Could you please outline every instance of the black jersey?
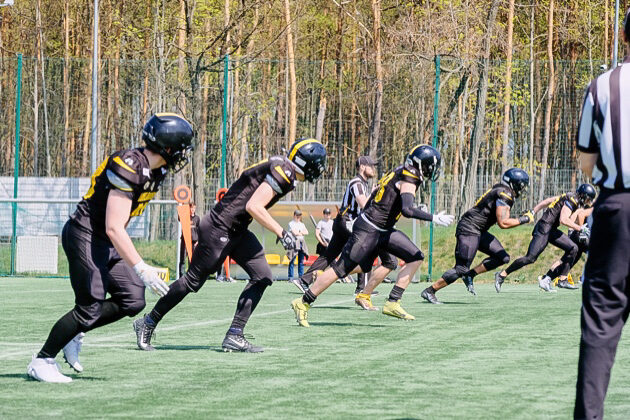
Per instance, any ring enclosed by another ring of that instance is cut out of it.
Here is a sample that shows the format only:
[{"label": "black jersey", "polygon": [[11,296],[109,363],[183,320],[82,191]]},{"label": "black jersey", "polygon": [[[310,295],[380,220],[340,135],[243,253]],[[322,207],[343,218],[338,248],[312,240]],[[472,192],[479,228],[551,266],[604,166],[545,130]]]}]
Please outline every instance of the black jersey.
[{"label": "black jersey", "polygon": [[130,217],[138,216],[143,213],[148,203],[156,194],[167,173],[165,166],[152,170],[142,148],[137,148],[118,151],[106,158],[91,176],[91,185],[87,193],[83,197],[71,219],[90,231],[101,236],[105,237],[105,223],[108,195],[111,190],[118,190],[132,200]]},{"label": "black jersey", "polygon": [[381,229],[391,229],[400,217],[402,208],[402,201],[399,186],[399,182],[403,181],[414,184],[418,188],[422,182],[419,171],[415,168],[407,168],[403,166],[399,166],[394,171],[390,172],[381,178],[378,183],[377,188],[371,195],[364,209],[364,215],[372,224]]},{"label": "black jersey", "polygon": [[279,199],[294,189],[296,176],[294,164],[287,158],[283,156],[273,156],[245,169],[238,179],[234,182],[221,200],[210,212],[210,216],[213,221],[228,230],[238,232],[246,229],[253,219],[246,209],[246,204],[259,186],[264,182],[268,183],[276,193],[270,202],[265,206],[267,209],[274,205]]},{"label": "black jersey", "polygon": [[560,214],[564,206],[566,206],[573,212],[578,209],[578,202],[575,193],[571,192],[561,195],[552,202],[544,211],[541,218],[537,224],[539,228],[543,228],[542,231],[548,231],[559,226],[560,222]]},{"label": "black jersey", "polygon": [[360,195],[366,195],[367,197],[368,185],[367,181],[359,175],[352,179],[348,184],[344,194],[340,211],[342,216],[350,220],[354,220],[359,214],[361,210],[356,197]]},{"label": "black jersey", "polygon": [[456,235],[480,235],[485,232],[492,226],[497,223],[496,210],[498,206],[507,206],[511,208],[514,203],[514,192],[509,186],[499,183],[486,191],[477,201],[473,207],[464,213],[457,225],[456,231]]}]

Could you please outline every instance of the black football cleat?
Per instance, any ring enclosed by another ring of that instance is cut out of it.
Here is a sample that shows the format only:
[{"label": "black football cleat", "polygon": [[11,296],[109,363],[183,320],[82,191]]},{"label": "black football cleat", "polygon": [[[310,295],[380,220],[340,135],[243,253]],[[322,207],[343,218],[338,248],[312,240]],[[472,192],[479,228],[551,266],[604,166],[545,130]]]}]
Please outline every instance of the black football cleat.
[{"label": "black football cleat", "polygon": [[261,347],[253,346],[243,335],[239,334],[231,334],[227,333],[222,343],[222,348],[224,352],[243,352],[254,353],[263,352],[264,349]]},{"label": "black football cleat", "polygon": [[141,317],[133,322],[133,327],[137,337],[137,345],[140,350],[149,351],[156,350],[151,344],[151,340],[155,330],[155,326],[150,326],[145,322],[145,318]]},{"label": "black football cleat", "polygon": [[475,296],[476,296],[476,292],[474,288],[473,281],[473,277],[466,275],[462,278],[462,279],[469,293],[470,293]]},{"label": "black football cleat", "polygon": [[441,304],[444,302],[439,301],[433,292],[431,292],[429,288],[427,288],[422,291],[421,296],[423,298],[427,301],[432,304]]},{"label": "black football cleat", "polygon": [[304,293],[308,290],[309,286],[309,284],[305,282],[302,278],[292,278],[294,279],[289,279],[289,282],[296,286],[302,293]]}]

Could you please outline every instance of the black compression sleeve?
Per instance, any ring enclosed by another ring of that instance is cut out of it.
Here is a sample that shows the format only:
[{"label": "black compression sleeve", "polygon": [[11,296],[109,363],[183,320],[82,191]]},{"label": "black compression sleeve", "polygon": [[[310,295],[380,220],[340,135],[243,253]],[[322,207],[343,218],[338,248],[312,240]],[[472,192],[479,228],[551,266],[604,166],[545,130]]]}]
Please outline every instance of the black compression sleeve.
[{"label": "black compression sleeve", "polygon": [[433,221],[433,215],[424,211],[417,207],[413,207],[414,202],[414,198],[413,194],[409,193],[401,193],[402,207],[401,212],[405,217],[409,218],[413,218],[426,221]]}]

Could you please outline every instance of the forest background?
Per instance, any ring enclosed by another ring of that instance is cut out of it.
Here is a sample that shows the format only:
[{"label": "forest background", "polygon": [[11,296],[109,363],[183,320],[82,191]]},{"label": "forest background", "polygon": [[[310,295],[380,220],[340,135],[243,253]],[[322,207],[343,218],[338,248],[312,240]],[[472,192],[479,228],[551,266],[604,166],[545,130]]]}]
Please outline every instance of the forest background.
[{"label": "forest background", "polygon": [[[226,114],[228,184],[246,166],[286,148],[298,137],[317,137],[329,148],[328,172],[315,187],[305,187],[298,197],[314,200],[338,200],[345,180],[353,176],[356,156],[367,153],[378,159],[380,173],[398,165],[413,144],[431,142],[435,136],[444,161],[437,192],[438,205],[460,215],[508,166],[522,166],[533,178],[532,189],[524,205],[530,206],[536,199],[574,187],[582,178],[576,167],[575,135],[583,93],[589,81],[610,66],[613,44],[614,0],[520,0],[452,0],[430,1],[374,0],[101,0],[100,5],[98,159],[115,150],[141,144],[139,134],[144,121],[155,111],[181,112],[194,123],[197,133],[193,163],[171,180],[170,184],[189,183],[202,210],[209,205],[219,184],[224,109]],[[24,54],[21,121],[20,176],[90,176],[92,14],[92,2],[77,0],[54,1],[16,0],[14,6],[0,9],[0,177],[13,175],[15,128],[16,53]],[[434,103],[436,91],[436,58],[440,56],[438,131],[434,133]],[[627,0],[621,0],[622,19]]]}]

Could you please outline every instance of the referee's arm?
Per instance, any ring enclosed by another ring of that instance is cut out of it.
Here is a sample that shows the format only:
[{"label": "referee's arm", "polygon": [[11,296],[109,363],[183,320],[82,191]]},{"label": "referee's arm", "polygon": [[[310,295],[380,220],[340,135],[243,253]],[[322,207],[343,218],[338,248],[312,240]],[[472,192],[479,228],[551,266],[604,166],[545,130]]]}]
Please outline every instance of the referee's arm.
[{"label": "referee's arm", "polygon": [[589,178],[592,178],[592,172],[599,155],[599,137],[601,132],[594,117],[595,111],[595,98],[593,93],[597,80],[593,80],[586,90],[580,121],[578,133],[578,150],[581,152],[578,157],[579,167]]}]

